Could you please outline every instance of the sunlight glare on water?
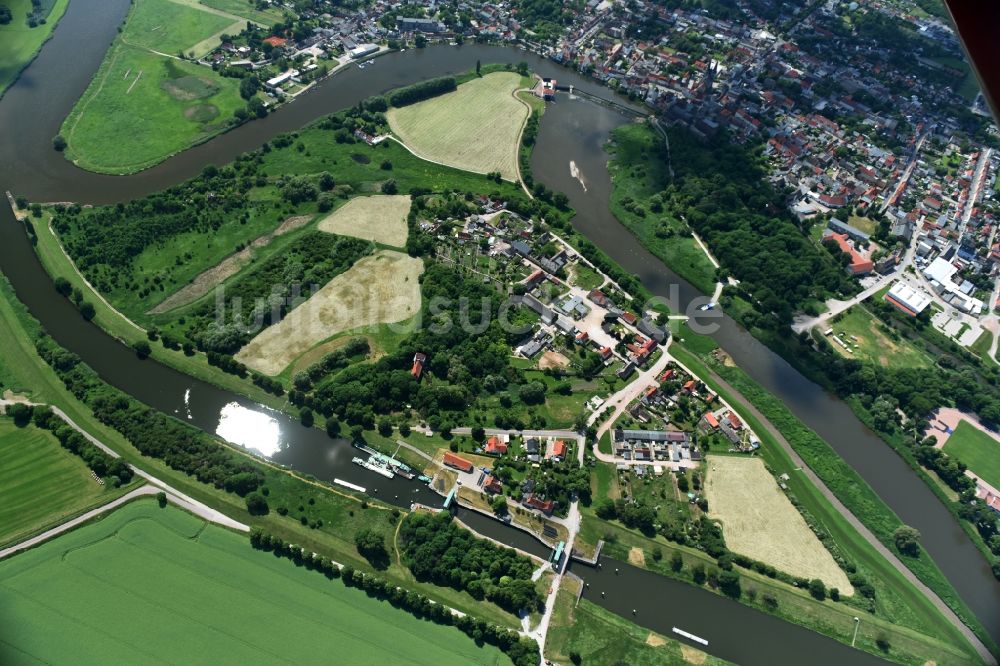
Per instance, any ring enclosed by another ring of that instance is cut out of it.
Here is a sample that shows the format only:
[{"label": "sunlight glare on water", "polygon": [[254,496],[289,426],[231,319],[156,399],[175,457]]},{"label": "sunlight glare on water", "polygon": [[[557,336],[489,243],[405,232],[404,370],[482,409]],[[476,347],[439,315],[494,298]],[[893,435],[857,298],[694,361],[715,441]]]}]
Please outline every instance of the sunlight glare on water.
[{"label": "sunlight glare on water", "polygon": [[277,421],[265,413],[247,408],[235,402],[231,402],[221,410],[219,423],[216,430],[217,435],[232,443],[237,444],[266,456],[271,457],[280,450],[280,429]]}]

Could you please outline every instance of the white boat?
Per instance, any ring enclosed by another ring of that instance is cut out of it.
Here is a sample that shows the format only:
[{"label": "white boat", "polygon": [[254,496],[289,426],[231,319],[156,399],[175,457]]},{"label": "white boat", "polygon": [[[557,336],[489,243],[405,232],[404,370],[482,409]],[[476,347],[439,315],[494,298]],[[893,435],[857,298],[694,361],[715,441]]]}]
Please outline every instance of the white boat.
[{"label": "white boat", "polygon": [[386,467],[381,466],[370,459],[369,460],[365,460],[359,457],[354,457],[352,462],[390,479],[394,478],[395,474],[391,470]]},{"label": "white boat", "polygon": [[712,310],[718,305],[714,302],[710,302],[706,304],[699,307],[700,312],[701,311],[707,311]]}]

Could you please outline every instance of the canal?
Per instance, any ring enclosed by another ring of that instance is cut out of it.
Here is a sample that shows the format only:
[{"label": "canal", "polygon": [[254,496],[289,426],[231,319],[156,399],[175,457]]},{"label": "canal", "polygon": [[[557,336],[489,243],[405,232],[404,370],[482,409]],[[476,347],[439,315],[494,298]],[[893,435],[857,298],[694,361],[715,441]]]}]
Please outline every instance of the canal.
[{"label": "canal", "polygon": [[[550,62],[521,51],[491,46],[437,47],[385,56],[364,71],[351,67],[274,113],[180,154],[147,171],[121,178],[80,171],[51,148],[51,140],[71,107],[89,83],[128,8],[128,0],[73,0],[51,40],[0,102],[0,126],[6,130],[0,148],[0,187],[37,201],[73,201],[100,204],[141,197],[197,174],[207,164],[221,165],[282,132],[295,130],[317,117],[351,105],[364,98],[428,77],[464,71],[481,62],[527,62],[538,72],[607,97],[610,91]],[[337,477],[365,487],[379,499],[404,506],[413,501],[435,502],[430,490],[399,479],[388,480],[352,465],[353,449],[285,416],[149,360],[139,362],[134,353],[83,319],[69,301],[56,294],[23,231],[5,206],[0,212],[0,266],[21,299],[59,343],[78,354],[106,380],[144,402],[213,433],[222,426],[238,442],[251,444],[277,461],[330,482]],[[923,532],[925,546],[996,639],[1000,636],[1000,589],[983,559],[942,505],[893,451],[859,422],[844,403],[825,393],[727,318],[720,318],[716,339],[751,376],[780,398],[852,464],[903,519]],[[678,286],[682,305],[700,295],[643,249],[607,210],[609,183],[602,146],[612,128],[628,120],[609,108],[563,96],[544,115],[533,165],[535,176],[552,188],[566,192],[577,211],[576,227],[658,294],[668,295],[672,284]],[[801,663],[805,657],[820,664],[863,663],[868,657],[832,641],[696,588],[628,568],[613,581],[623,596],[683,609],[703,607],[716,616],[709,651],[743,663],[757,663],[755,636],[739,614],[763,617],[775,642],[803,645],[802,660],[769,657],[768,663]],[[511,543],[526,536],[489,519],[477,522],[491,537]],[[651,610],[635,618],[641,624],[669,634],[669,622]],[[587,189],[569,175],[570,159],[579,167]],[[588,582],[602,572],[575,567]],[[253,430],[253,441],[238,434]],[[595,598],[618,613],[622,609]]]}]

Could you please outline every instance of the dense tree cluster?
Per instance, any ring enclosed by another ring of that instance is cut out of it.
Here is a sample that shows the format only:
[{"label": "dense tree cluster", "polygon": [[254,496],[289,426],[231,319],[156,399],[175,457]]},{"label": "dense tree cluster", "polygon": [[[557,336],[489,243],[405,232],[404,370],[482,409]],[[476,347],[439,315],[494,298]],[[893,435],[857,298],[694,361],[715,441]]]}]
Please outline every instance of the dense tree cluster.
[{"label": "dense tree cluster", "polygon": [[270,257],[254,269],[241,274],[228,285],[228,292],[239,297],[239,302],[231,299],[229,304],[235,311],[226,313],[227,324],[219,325],[215,320],[218,315],[215,302],[205,302],[186,318],[189,336],[201,349],[232,354],[241,347],[261,328],[275,323],[334,277],[350,268],[353,264],[372,250],[373,246],[370,242],[311,230],[302,235],[281,252]]},{"label": "dense tree cluster", "polygon": [[293,382],[296,389],[300,391],[307,391],[312,388],[315,383],[324,377],[340,369],[347,367],[352,361],[367,357],[370,351],[368,339],[359,337],[351,339],[341,347],[327,354],[320,360],[294,375]]},{"label": "dense tree cluster", "polygon": [[[724,139],[704,143],[682,128],[669,128],[670,158],[675,178],[664,184],[662,199],[666,208],[682,219],[704,239],[720,262],[741,281],[741,288],[763,313],[774,316],[780,326],[790,323],[793,314],[809,300],[824,299],[828,294],[850,292],[855,288],[841,267],[807,237],[790,215],[781,196],[767,183],[765,166],[757,156],[758,146],[742,146]],[[646,159],[668,159],[665,146],[655,155],[648,155]]]},{"label": "dense tree cluster", "polygon": [[376,530],[369,528],[363,528],[356,533],[354,539],[358,552],[368,560],[370,564],[377,569],[384,569],[388,567],[389,563],[389,554],[386,547],[384,535]]},{"label": "dense tree cluster", "polygon": [[476,538],[472,533],[456,525],[448,513],[432,514],[417,512],[407,516],[400,527],[399,538],[405,562],[418,580],[428,581],[466,591],[477,599],[486,599],[515,614],[522,610],[541,611],[545,601],[536,589],[531,577],[534,566],[530,560],[511,549],[498,546],[488,541]]},{"label": "dense tree cluster", "polygon": [[457,83],[455,77],[439,77],[398,89],[391,93],[388,98],[389,103],[396,108],[408,105],[453,91],[457,89]]},{"label": "dense tree cluster", "polygon": [[535,640],[520,637],[518,633],[468,615],[456,615],[448,608],[432,601],[423,595],[397,586],[374,575],[360,572],[348,565],[341,568],[337,563],[267,533],[258,528],[252,528],[250,534],[250,542],[253,547],[291,560],[299,565],[324,574],[329,579],[341,579],[346,586],[362,589],[371,596],[390,603],[396,607],[408,611],[417,617],[444,625],[456,627],[475,640],[495,645],[509,657],[515,666],[537,666],[539,650]]},{"label": "dense tree cluster", "polygon": [[584,6],[582,0],[517,0],[514,4],[517,9],[517,18],[523,29],[530,30],[532,34],[532,39],[548,41],[561,35],[565,29],[577,16]]},{"label": "dense tree cluster", "polygon": [[[374,365],[356,364],[339,370],[325,379],[319,379],[319,372],[311,373],[312,389],[291,391],[290,399],[328,417],[336,414],[350,423],[374,427],[374,415],[401,411],[409,405],[426,416],[434,429],[465,412],[478,396],[491,387],[520,383],[520,373],[510,366],[506,336],[496,316],[501,304],[500,295],[480,281],[465,277],[453,267],[432,261],[421,278],[423,300],[422,327],[402,342],[397,350],[380,358]],[[421,384],[411,374],[413,357],[418,351],[428,358],[425,372],[428,376]],[[466,330],[463,321],[473,324],[488,322],[484,331]],[[446,306],[429,311],[436,297],[445,299]]]},{"label": "dense tree cluster", "polygon": [[41,357],[51,366],[70,391],[93,411],[98,420],[120,432],[141,454],[162,460],[171,467],[193,476],[202,482],[244,496],[256,490],[263,482],[263,475],[255,464],[222,446],[203,432],[169,417],[140,403],[122,392],[106,384],[74,354],[63,349],[48,336],[40,336],[36,342],[36,348]]}]

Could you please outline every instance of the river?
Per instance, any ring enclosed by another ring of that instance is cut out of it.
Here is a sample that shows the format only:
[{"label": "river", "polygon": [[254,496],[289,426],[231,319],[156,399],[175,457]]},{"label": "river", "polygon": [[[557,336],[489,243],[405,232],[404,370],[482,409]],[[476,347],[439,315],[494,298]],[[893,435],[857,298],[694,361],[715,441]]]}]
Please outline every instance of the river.
[{"label": "river", "polygon": [[[527,62],[538,72],[606,97],[610,91],[550,62],[521,51],[492,46],[437,47],[384,56],[363,71],[352,66],[276,112],[180,154],[147,171],[122,178],[82,172],[51,149],[51,140],[71,107],[89,83],[128,8],[128,0],[73,0],[51,40],[0,101],[0,126],[5,129],[0,149],[0,187],[37,201],[67,200],[98,204],[138,198],[197,174],[207,163],[221,165],[282,132],[295,130],[317,117],[351,105],[364,98],[429,77],[469,70],[477,62]],[[411,501],[436,501],[429,490],[399,479],[388,480],[350,464],[353,449],[251,401],[182,374],[150,360],[138,361],[134,353],[83,319],[69,301],[56,294],[22,229],[5,206],[0,209],[0,266],[21,299],[59,343],[78,354],[107,381],[148,404],[215,433],[223,417],[238,430],[272,433],[263,441],[250,441],[278,461],[327,481],[337,477],[362,485],[380,499],[406,506]],[[725,317],[715,338],[752,377],[774,393],[853,465],[904,520],[922,531],[925,545],[965,600],[996,637],[1000,637],[1000,588],[982,558],[943,506],[892,450],[859,423],[846,405],[823,391]],[[584,234],[642,280],[654,293],[667,294],[671,284],[679,285],[682,304],[700,295],[642,248],[606,209],[610,185],[602,146],[610,130],[627,119],[606,107],[562,96],[544,115],[533,165],[536,178],[567,194],[579,213],[574,223]],[[875,663],[877,659],[805,630],[741,606],[699,589],[627,569],[614,581],[623,596],[685,609],[703,607],[715,620],[709,627],[710,652],[741,663]],[[784,650],[780,656],[759,654],[751,626],[764,627],[775,643],[802,648]],[[489,519],[476,523],[500,541],[520,540],[520,535]],[[642,625],[670,634],[670,621],[651,610],[635,618]],[[587,184],[586,192],[570,174],[569,162],[573,160]],[[596,602],[619,612],[622,607],[595,597]],[[600,572],[576,568],[588,581]],[[742,616],[762,618],[759,626]]]}]

